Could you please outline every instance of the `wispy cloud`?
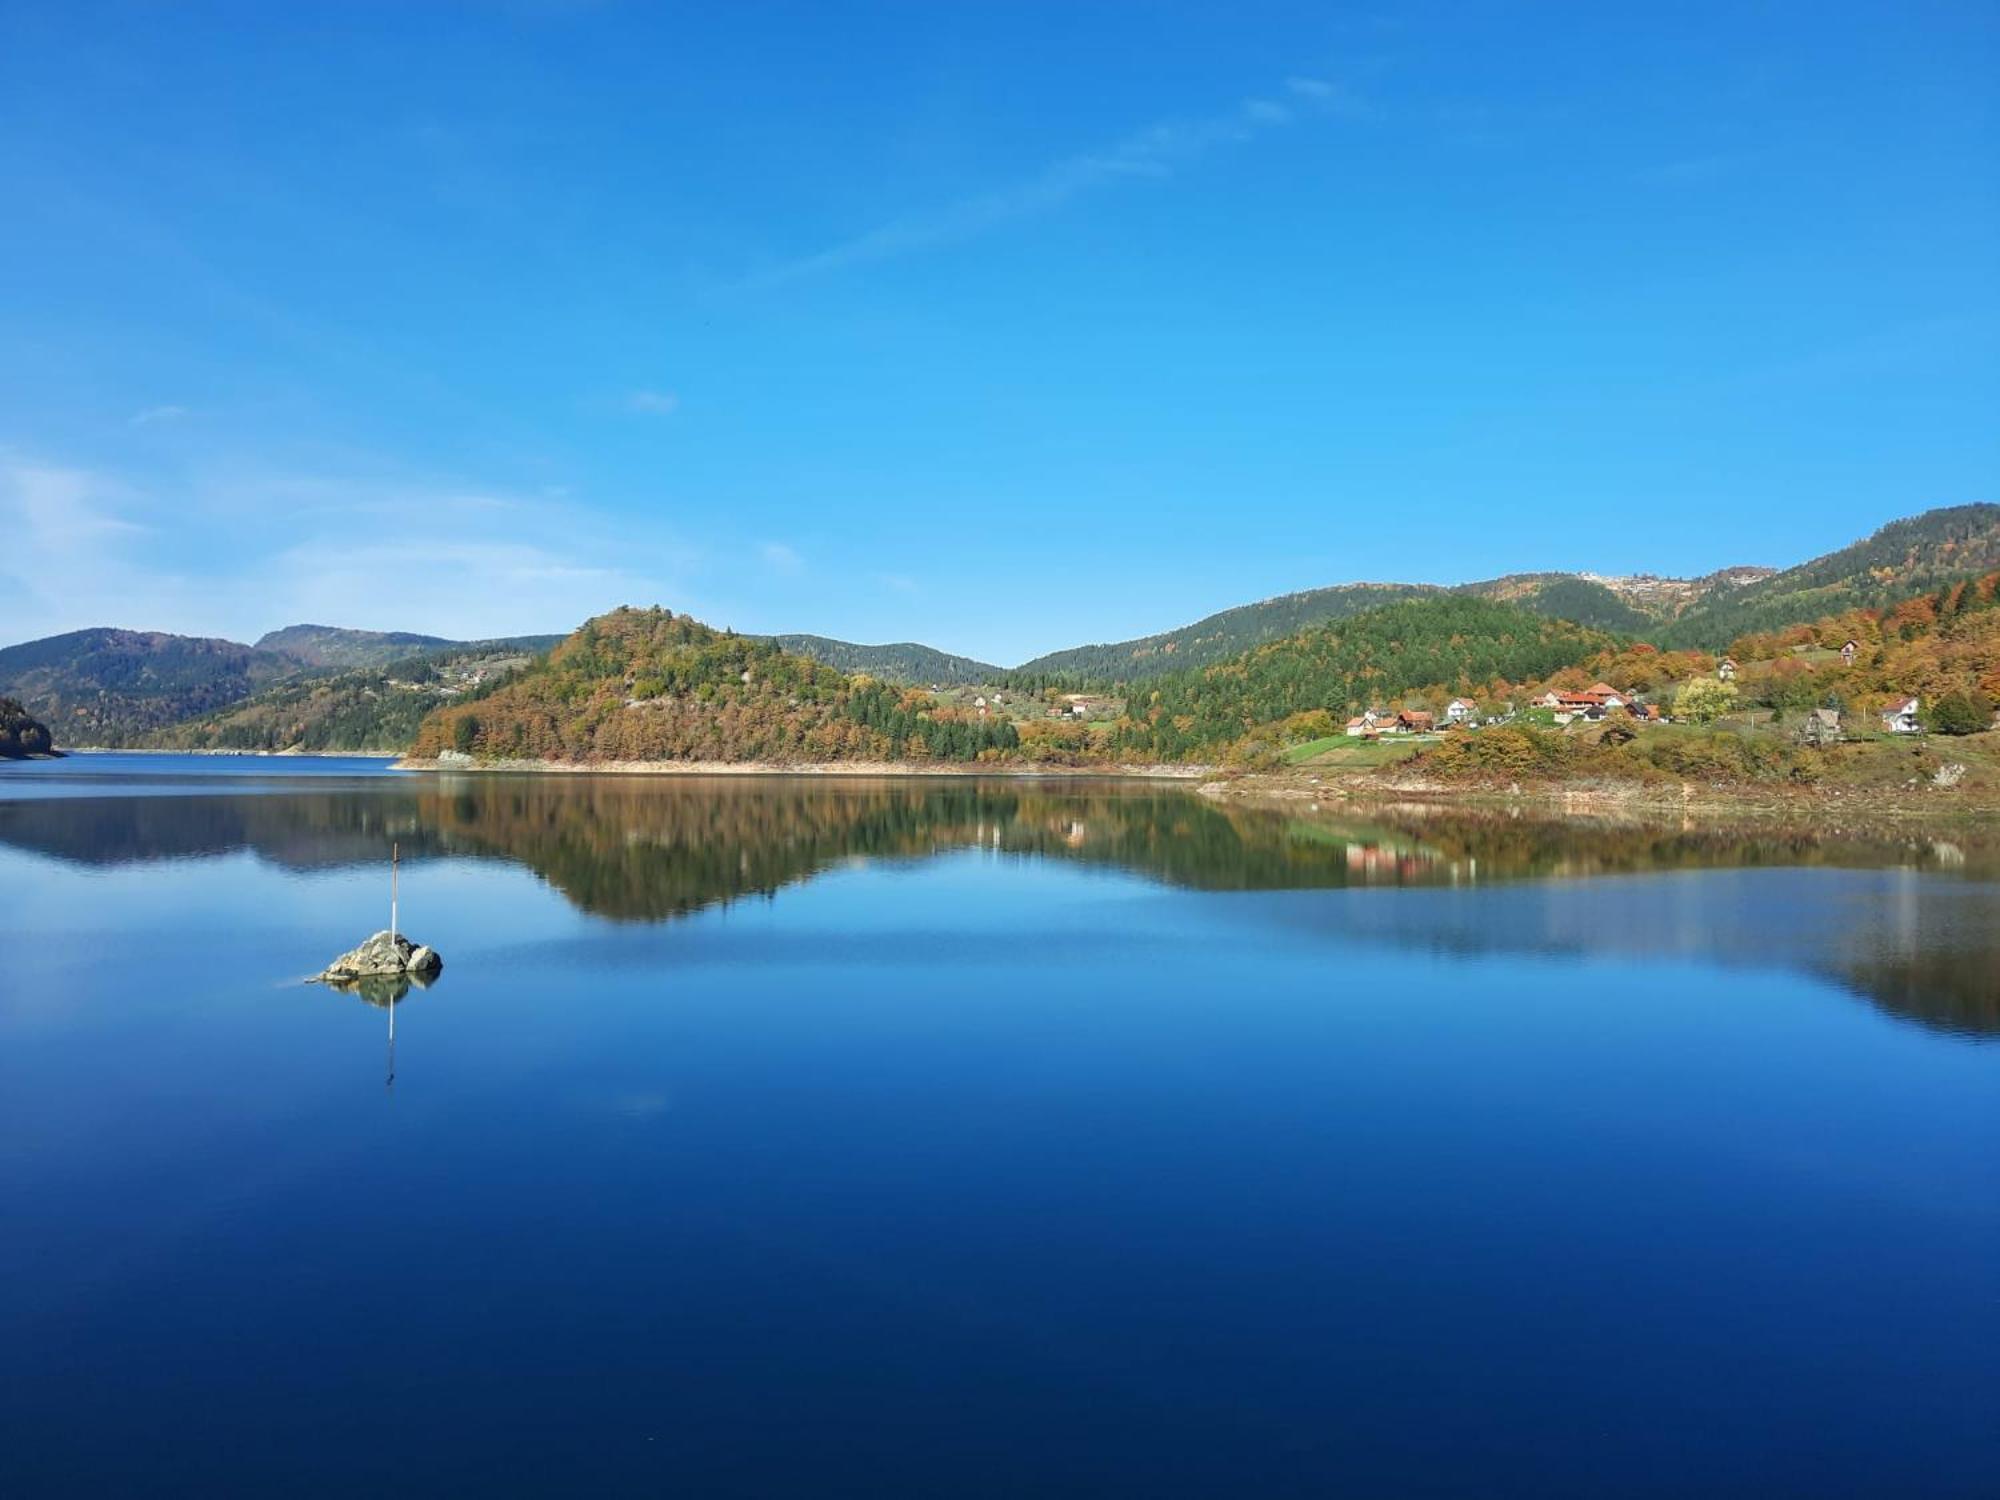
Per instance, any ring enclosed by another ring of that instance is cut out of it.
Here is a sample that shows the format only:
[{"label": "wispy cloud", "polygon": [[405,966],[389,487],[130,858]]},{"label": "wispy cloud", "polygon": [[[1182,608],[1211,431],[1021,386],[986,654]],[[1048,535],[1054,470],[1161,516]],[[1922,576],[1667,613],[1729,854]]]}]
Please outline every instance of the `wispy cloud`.
[{"label": "wispy cloud", "polygon": [[11,605],[0,625],[0,641],[107,624],[247,639],[299,619],[469,637],[564,629],[622,602],[702,611],[691,586],[703,559],[663,521],[616,520],[584,504],[418,478],[393,478],[350,472],[298,473],[240,464],[217,471],[156,477],[142,488],[105,472],[0,449],[0,592]]},{"label": "wispy cloud", "polygon": [[805,562],[800,553],[793,548],[781,542],[766,542],[759,549],[759,555],[764,564],[774,572],[788,576],[795,576],[805,571]]},{"label": "wispy cloud", "polygon": [[630,393],[625,401],[626,408],[632,412],[662,416],[674,414],[680,406],[680,398],[676,392],[651,389],[640,389]]},{"label": "wispy cloud", "polygon": [[129,417],[129,426],[142,427],[179,421],[190,415],[189,409],[181,405],[163,404],[142,409]]},{"label": "wispy cloud", "polygon": [[95,557],[101,550],[146,534],[148,527],[112,513],[110,507],[130,495],[123,487],[85,470],[41,464],[0,453],[0,537],[12,536],[21,554],[43,557]]},{"label": "wispy cloud", "polygon": [[747,288],[769,288],[966,241],[1009,222],[1053,211],[1096,189],[1133,178],[1164,179],[1221,150],[1242,146],[1307,114],[1358,113],[1359,102],[1333,83],[1294,75],[1285,84],[1290,103],[1253,97],[1227,110],[1204,117],[1163,121],[1135,132],[1106,147],[1057,160],[1035,176],[1008,186],[902,217],[818,251],[763,269],[745,279]]},{"label": "wispy cloud", "polygon": [[872,576],[878,584],[895,592],[906,594],[914,594],[919,592],[919,584],[915,579],[907,575],[895,573],[877,573]]}]

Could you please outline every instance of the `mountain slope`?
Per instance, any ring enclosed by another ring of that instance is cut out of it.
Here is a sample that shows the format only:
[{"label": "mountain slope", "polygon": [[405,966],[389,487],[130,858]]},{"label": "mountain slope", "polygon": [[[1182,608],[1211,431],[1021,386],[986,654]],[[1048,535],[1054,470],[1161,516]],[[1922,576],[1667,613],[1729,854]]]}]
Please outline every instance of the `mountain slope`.
[{"label": "mountain slope", "polygon": [[878,645],[864,645],[808,634],[781,634],[767,638],[787,652],[807,656],[844,673],[870,675],[884,681],[914,685],[973,685],[993,682],[1004,674],[1002,667],[947,653],[921,643],[907,642]]},{"label": "mountain slope", "polygon": [[1398,696],[1424,687],[1475,694],[1495,679],[1518,681],[1545,676],[1615,644],[1610,635],[1503,604],[1457,594],[1397,603],[1258,648],[1234,660],[1153,680],[1134,691],[1117,738],[1120,748],[1170,761],[1195,757],[1236,740],[1252,729],[1315,710],[1343,714],[1369,704],[1391,704]]},{"label": "mountain slope", "polygon": [[1265,642],[1280,639],[1317,624],[1348,617],[1395,602],[1444,592],[1433,585],[1356,583],[1299,592],[1228,609],[1181,628],[1121,642],[1087,645],[1046,654],[1015,668],[1019,674],[1070,677],[1101,682],[1140,680],[1226,660]]},{"label": "mountain slope", "polygon": [[1451,592],[1504,603],[1545,616],[1654,640],[1662,646],[1722,649],[1742,633],[1804,623],[1843,609],[1878,606],[1979,573],[2000,562],[2000,506],[1985,504],[1939,509],[1891,523],[1866,540],[1788,570],[1733,565],[1696,578],[1531,572],[1453,586],[1409,583],[1350,584],[1303,591],[1225,610],[1179,629],[1121,642],[1083,646],[1046,654],[1015,669],[1018,673],[1075,678],[1096,683],[1135,682],[1228,659],[1256,646],[1395,602]]},{"label": "mountain slope", "polygon": [[1842,549],[1703,601],[1658,633],[1662,646],[1723,649],[1741,635],[1803,623],[1853,608],[1876,608],[2000,566],[2000,504],[1976,504],[1938,509],[1890,523],[1869,537]]},{"label": "mountain slope", "polygon": [[1628,634],[1638,633],[1658,623],[1658,616],[1644,609],[1602,581],[1571,574],[1549,573],[1509,576],[1505,578],[1461,586],[1457,592],[1508,604],[1551,618],[1566,619],[1585,626]]},{"label": "mountain slope", "polygon": [[20,700],[47,724],[61,744],[120,745],[148,732],[244,698],[278,678],[301,670],[294,658],[225,640],[97,627],[0,649],[0,694]]},{"label": "mountain slope", "polygon": [[1765,577],[1771,569],[1730,568],[1692,580],[1651,576],[1613,577],[1555,572],[1520,574],[1454,586],[1412,583],[1356,583],[1303,591],[1228,609],[1176,630],[1122,642],[1076,647],[1039,657],[1014,670],[1020,674],[1068,677],[1098,683],[1135,682],[1224,661],[1263,644],[1399,602],[1457,594],[1509,604],[1532,613],[1627,635],[1657,630],[1682,611],[1717,595],[1731,593],[1747,579]]},{"label": "mountain slope", "polygon": [[[254,646],[228,640],[106,628],[80,630],[0,649],[0,693],[19,699],[65,743],[119,747],[142,745],[192,747],[217,743],[266,749],[265,734],[281,735],[285,710],[302,701],[302,680],[331,675],[350,663],[378,677],[396,668],[404,678],[422,677],[421,662],[449,663],[488,657],[521,657],[547,648],[561,637],[527,636],[492,642],[457,642],[410,633],[353,631],[317,626],[296,626],[269,633]],[[271,692],[280,693],[271,706],[280,710],[254,734],[237,725],[220,741],[195,725],[215,725],[226,712]],[[369,720],[347,712],[332,742],[313,748],[387,748],[373,729],[348,742]],[[326,718],[317,710],[298,722],[307,744],[316,737],[302,726]],[[404,730],[413,732],[418,715],[394,717]]]},{"label": "mountain slope", "polygon": [[623,761],[799,762],[922,758],[970,761],[984,752],[1004,753],[1019,744],[1012,724],[934,713],[923,696],[845,674],[765,640],[722,632],[664,610],[626,608],[595,618],[503,686],[470,702],[438,710],[422,722],[411,754],[428,759],[449,751],[485,758],[529,758],[580,763]]},{"label": "mountain slope", "polygon": [[341,672],[288,678],[228,707],[144,735],[142,742],[149,748],[254,751],[401,752],[411,744],[425,715],[529,665],[534,653],[501,642],[443,646],[403,660]]}]

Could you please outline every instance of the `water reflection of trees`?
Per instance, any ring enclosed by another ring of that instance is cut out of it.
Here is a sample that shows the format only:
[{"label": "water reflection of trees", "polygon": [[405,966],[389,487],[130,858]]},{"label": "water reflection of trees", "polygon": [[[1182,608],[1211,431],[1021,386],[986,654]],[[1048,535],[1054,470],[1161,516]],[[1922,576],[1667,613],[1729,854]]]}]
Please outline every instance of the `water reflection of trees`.
[{"label": "water reflection of trees", "polygon": [[[480,777],[397,780],[259,795],[128,796],[0,803],[0,843],[94,866],[218,855],[245,849],[292,870],[335,868],[379,861],[394,838],[407,858],[485,857],[524,864],[584,911],[615,920],[652,922],[779,889],[856,858],[914,859],[957,850],[1089,864],[1204,890],[1245,891],[1381,886],[1456,887],[1694,869],[1813,866],[1921,869],[2000,879],[2000,837],[1968,831],[1945,838],[1861,830],[1594,822],[1396,806],[1353,817],[1220,806],[1178,789],[1125,783]],[[2000,1034],[1992,973],[2000,972],[2000,922],[1955,921],[1919,942],[1890,932],[1879,942],[1850,930],[1816,939],[1776,933],[1768,943],[1771,961],[1830,974],[1898,1014],[1952,1029]],[[1524,946],[1488,915],[1460,936],[1473,949]],[[1719,910],[1693,923],[1694,940],[1726,952],[1731,913]],[[1616,923],[1573,939],[1585,951],[1623,952]],[[1380,933],[1397,941],[1437,943],[1440,931]]]}]

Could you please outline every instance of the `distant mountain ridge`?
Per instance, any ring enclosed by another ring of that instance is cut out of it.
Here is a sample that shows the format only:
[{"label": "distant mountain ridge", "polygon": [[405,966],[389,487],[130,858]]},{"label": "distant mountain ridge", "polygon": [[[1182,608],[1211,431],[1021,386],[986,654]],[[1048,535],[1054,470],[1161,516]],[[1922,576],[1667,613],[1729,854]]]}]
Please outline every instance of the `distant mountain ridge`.
[{"label": "distant mountain ridge", "polygon": [[765,637],[787,652],[811,657],[842,672],[867,675],[887,681],[921,685],[973,685],[991,682],[1005,673],[1003,668],[913,642],[878,645],[863,645],[815,635],[794,633]]},{"label": "distant mountain ridge", "polygon": [[1874,608],[2000,567],[2000,504],[1983,503],[1936,509],[1889,523],[1867,537],[1834,552],[1706,598],[1662,630],[1656,643],[1665,647],[1701,647],[1720,650],[1742,635],[1802,623],[1853,608]]},{"label": "distant mountain ridge", "polygon": [[[1394,604],[1443,597],[1473,597],[1668,648],[1725,650],[1740,636],[1807,622],[1854,608],[1876,608],[2000,566],[2000,505],[1985,503],[1944,508],[1897,520],[1851,545],[1782,571],[1739,564],[1694,578],[1534,571],[1454,586],[1369,581],[1301,591],[1227,609],[1173,630],[1048,653],[1011,670],[912,641],[870,646],[801,632],[756,638],[848,674],[901,685],[963,687],[1024,675],[1075,681],[1080,685],[1140,684],[1163,676],[1229,661],[1266,644]],[[255,644],[113,628],[84,630],[0,649],[0,693],[18,699],[66,745],[165,743],[176,726],[210,725],[198,734],[269,737],[391,733],[407,716],[371,708],[387,690],[383,676],[417,660],[461,662],[548,650],[561,638],[547,634],[468,643],[429,635],[300,624],[267,633]],[[310,705],[292,689],[305,679],[357,672],[375,674],[317,694]],[[226,711],[275,692],[256,712],[231,718]]]},{"label": "distant mountain ridge", "polygon": [[1224,610],[1177,629],[1125,641],[1068,648],[1030,660],[1014,670],[1023,675],[1073,676],[1084,680],[1122,680],[1149,677],[1221,661],[1261,644],[1284,638],[1308,628],[1393,603],[1447,592],[1439,585],[1389,583],[1352,583],[1293,593]]},{"label": "distant mountain ridge", "polygon": [[418,656],[486,651],[540,652],[561,636],[516,637],[494,642],[460,642],[403,632],[377,632],[299,625],[268,633],[255,646],[229,640],[104,627],[84,629],[0,649],[0,694],[20,700],[65,745],[119,747],[149,743],[173,727],[219,713],[283,683],[349,668],[384,665]]},{"label": "distant mountain ridge", "polygon": [[1937,509],[1889,523],[1863,540],[1788,569],[1735,564],[1694,578],[1578,572],[1523,573],[1453,586],[1413,583],[1353,583],[1292,593],[1221,611],[1185,627],[1125,641],[1071,648],[1035,658],[1014,670],[1100,683],[1137,682],[1229,660],[1259,646],[1390,604],[1445,594],[1471,595],[1597,629],[1646,638],[1662,646],[1725,650],[1739,635],[1810,621],[1847,608],[1876,607],[2000,565],[2000,505],[1982,503]]},{"label": "distant mountain ridge", "polygon": [[111,628],[92,628],[0,649],[0,694],[18,699],[47,724],[59,743],[67,745],[123,745],[139,735],[248,697],[277,678],[302,669],[294,658],[231,641]]}]

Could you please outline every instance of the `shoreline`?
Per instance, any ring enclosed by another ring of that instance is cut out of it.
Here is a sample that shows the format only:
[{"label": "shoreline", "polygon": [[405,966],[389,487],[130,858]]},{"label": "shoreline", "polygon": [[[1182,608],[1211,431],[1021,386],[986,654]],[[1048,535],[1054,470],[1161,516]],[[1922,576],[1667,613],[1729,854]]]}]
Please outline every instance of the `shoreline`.
[{"label": "shoreline", "polygon": [[271,759],[360,759],[394,761],[400,758],[401,752],[377,750],[257,750],[212,748],[182,749],[155,747],[127,747],[71,746],[58,754],[100,754],[215,757]]},{"label": "shoreline", "polygon": [[1272,807],[1309,803],[1315,811],[1386,804],[1417,805],[1443,810],[1507,811],[1545,817],[1621,817],[1651,820],[1694,817],[1846,824],[1858,818],[1897,821],[2000,822],[2000,803],[1981,798],[1969,799],[1944,789],[1907,791],[1892,795],[1865,789],[1794,789],[1771,784],[1656,784],[1597,781],[1570,783],[1455,784],[1426,780],[1335,777],[1317,781],[1284,774],[1248,773],[1204,782],[1194,793],[1216,803]]},{"label": "shoreline", "polygon": [[1114,781],[1173,784],[1215,805],[1307,810],[1320,813],[1391,805],[1560,818],[1618,818],[1651,821],[1695,817],[1816,825],[1845,824],[1857,819],[1899,822],[2000,822],[2000,799],[1949,789],[1792,788],[1775,784],[1577,782],[1457,783],[1356,772],[1319,777],[1293,772],[1242,772],[1198,764],[1086,766],[855,761],[807,763],[672,761],[586,763],[521,759],[490,761],[417,759],[388,752],[177,750],[82,747],[35,759],[55,759],[66,755],[195,756],[266,760],[328,759],[373,761],[399,772],[439,774],[662,777],[723,779],[796,778],[871,780],[973,780]]},{"label": "shoreline", "polygon": [[423,773],[745,777],[963,778],[1058,778],[1195,782],[1214,776],[1214,768],[1202,766],[1132,766],[1094,767],[862,761],[796,763],[661,761],[583,763],[541,760],[449,761],[404,757],[395,760],[392,769]]}]

